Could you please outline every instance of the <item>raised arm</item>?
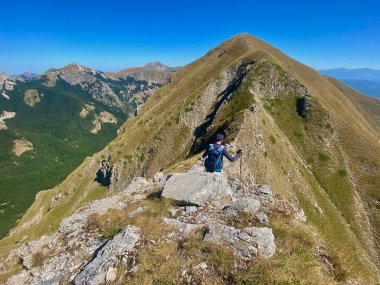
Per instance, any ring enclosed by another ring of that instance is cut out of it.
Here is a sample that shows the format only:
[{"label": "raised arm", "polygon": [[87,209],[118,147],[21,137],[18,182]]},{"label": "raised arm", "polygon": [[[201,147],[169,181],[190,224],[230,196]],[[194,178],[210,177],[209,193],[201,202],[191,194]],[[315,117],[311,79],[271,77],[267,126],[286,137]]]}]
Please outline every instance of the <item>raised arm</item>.
[{"label": "raised arm", "polygon": [[223,154],[229,161],[233,162],[240,158],[241,155],[239,151],[234,157],[227,151],[226,147],[225,146],[223,150]]}]

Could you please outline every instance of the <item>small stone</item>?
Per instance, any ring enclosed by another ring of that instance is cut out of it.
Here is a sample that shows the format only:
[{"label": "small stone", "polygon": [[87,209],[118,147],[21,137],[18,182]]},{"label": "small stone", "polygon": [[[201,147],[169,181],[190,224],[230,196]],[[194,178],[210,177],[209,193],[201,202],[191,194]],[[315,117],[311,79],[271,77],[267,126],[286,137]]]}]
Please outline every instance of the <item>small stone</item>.
[{"label": "small stone", "polygon": [[257,214],[255,215],[257,219],[260,223],[268,223],[269,221],[268,216],[263,212],[257,212],[259,213],[255,213]]},{"label": "small stone", "polygon": [[153,180],[153,182],[159,182],[163,180],[165,176],[164,175],[162,172],[158,172],[154,175]]},{"label": "small stone", "polygon": [[185,208],[185,212],[188,213],[192,213],[198,211],[198,207],[194,206],[186,206]]},{"label": "small stone", "polygon": [[202,269],[200,270],[206,271],[208,267],[206,263],[204,262],[202,262],[192,268],[196,269],[194,270]]},{"label": "small stone", "polygon": [[300,210],[294,214],[294,219],[297,220],[304,222],[308,221],[307,220],[307,218],[305,214],[303,209]]},{"label": "small stone", "polygon": [[267,185],[264,185],[260,187],[257,190],[257,192],[259,196],[263,196],[272,197],[272,192],[271,188]]},{"label": "small stone", "polygon": [[138,207],[138,208],[130,212],[128,215],[129,218],[133,218],[134,217],[138,214],[142,212],[144,212],[145,208],[144,210],[144,207]]},{"label": "small stone", "polygon": [[171,217],[174,218],[179,210],[180,209],[174,208],[173,208],[168,211]]},{"label": "small stone", "polygon": [[114,282],[116,280],[117,276],[117,268],[114,267],[110,267],[107,272],[106,277],[106,282]]}]

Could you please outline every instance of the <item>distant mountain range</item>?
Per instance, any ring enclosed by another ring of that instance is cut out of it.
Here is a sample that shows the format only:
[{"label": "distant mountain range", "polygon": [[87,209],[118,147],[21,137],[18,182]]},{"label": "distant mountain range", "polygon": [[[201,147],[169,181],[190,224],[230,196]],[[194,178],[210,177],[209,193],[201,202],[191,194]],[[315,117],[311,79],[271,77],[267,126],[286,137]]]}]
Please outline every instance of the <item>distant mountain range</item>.
[{"label": "distant mountain range", "polygon": [[330,76],[343,82],[355,89],[367,95],[375,97],[380,98],[380,70],[376,70],[368,68],[352,69],[342,68],[333,69],[321,70],[319,72],[324,75]]},{"label": "distant mountain range", "polygon": [[156,62],[136,69],[136,72],[120,72],[111,77],[105,73],[74,63],[69,64],[61,68],[53,68],[41,74],[24,73],[20,75],[10,75],[0,72],[0,166],[1,172],[0,195],[0,236],[4,236],[33,201],[37,192],[57,185],[88,156],[100,150],[111,140],[116,137],[118,129],[128,117],[136,115],[141,104],[158,88],[164,84],[176,70]]}]

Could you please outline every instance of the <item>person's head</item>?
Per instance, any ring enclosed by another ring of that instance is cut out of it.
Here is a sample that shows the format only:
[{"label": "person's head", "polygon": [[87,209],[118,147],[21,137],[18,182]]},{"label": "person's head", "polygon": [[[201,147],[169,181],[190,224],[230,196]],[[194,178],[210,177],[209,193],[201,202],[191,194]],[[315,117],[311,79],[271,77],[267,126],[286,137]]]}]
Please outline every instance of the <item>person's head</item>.
[{"label": "person's head", "polygon": [[226,137],[222,134],[217,134],[216,137],[216,143],[218,144],[222,144],[225,138]]}]

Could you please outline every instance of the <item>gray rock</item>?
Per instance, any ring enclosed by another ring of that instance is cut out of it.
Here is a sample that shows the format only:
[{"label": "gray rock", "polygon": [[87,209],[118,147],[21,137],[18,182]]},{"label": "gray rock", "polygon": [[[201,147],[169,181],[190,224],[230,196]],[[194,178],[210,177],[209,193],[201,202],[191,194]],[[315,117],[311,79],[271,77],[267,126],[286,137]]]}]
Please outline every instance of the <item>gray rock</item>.
[{"label": "gray rock", "polygon": [[153,180],[155,182],[165,181],[165,176],[162,172],[158,172],[154,175]]},{"label": "gray rock", "polygon": [[135,217],[136,215],[145,211],[145,208],[143,207],[138,207],[138,208],[132,211],[128,214],[128,217],[131,218]]},{"label": "gray rock", "polygon": [[256,190],[258,195],[260,196],[267,197],[272,197],[273,195],[271,188],[267,185],[263,185],[263,186],[257,188],[257,190]]},{"label": "gray rock", "polygon": [[257,254],[256,244],[249,238],[248,234],[243,234],[240,230],[230,226],[225,225],[218,223],[216,223],[209,226],[209,230],[204,238],[204,242],[209,242],[223,246],[227,246],[226,245],[232,249],[235,255],[245,260],[249,260],[254,258]]},{"label": "gray rock", "polygon": [[106,280],[107,284],[109,282],[114,282],[117,278],[117,268],[113,267],[110,267],[107,272],[106,275]]},{"label": "gray rock", "polygon": [[206,263],[205,262],[201,262],[201,263],[193,267],[193,269],[197,270],[201,270],[206,271],[208,267]]},{"label": "gray rock", "polygon": [[129,184],[124,192],[124,194],[129,195],[138,193],[136,194],[139,194],[144,193],[151,184],[148,181],[148,180],[142,177],[135,177]]},{"label": "gray rock", "polygon": [[267,214],[263,212],[257,212],[255,216],[260,223],[268,223],[269,221]]},{"label": "gray rock", "polygon": [[163,218],[163,222],[168,225],[172,226],[178,229],[180,233],[184,236],[188,236],[189,235],[198,229],[202,228],[205,225],[201,224],[195,224],[185,223],[178,220],[177,219]]},{"label": "gray rock", "polygon": [[308,221],[307,220],[307,218],[305,214],[303,209],[302,209],[298,211],[294,214],[294,219],[297,220],[304,222]]},{"label": "gray rock", "polygon": [[245,227],[244,232],[248,233],[252,238],[252,239],[257,245],[258,250],[260,255],[261,255],[265,258],[269,258],[273,256],[276,250],[276,247],[273,233],[271,228],[265,227],[260,228],[256,227],[249,227],[251,228],[246,228]]},{"label": "gray rock", "polygon": [[185,208],[185,212],[188,213],[193,213],[197,211],[198,211],[198,207],[194,206],[186,206]]},{"label": "gray rock", "polygon": [[265,258],[271,258],[275,252],[276,247],[273,234],[271,229],[266,227],[262,228],[252,227],[241,230],[225,225],[218,223],[216,223],[209,226],[209,232],[205,236],[204,241],[227,246],[233,249],[235,255],[243,259],[248,260],[252,259],[259,254]]},{"label": "gray rock", "polygon": [[202,205],[216,198],[233,194],[225,176],[220,173],[194,173],[190,171],[186,173],[175,173],[166,183],[162,195],[163,197],[175,200],[186,205]]},{"label": "gray rock", "polygon": [[81,272],[74,278],[73,282],[77,285],[96,285],[105,284],[107,275],[111,267],[114,268],[120,263],[123,258],[127,256],[132,252],[134,252],[137,241],[138,243],[139,237],[138,228],[134,226],[127,226],[123,231],[118,234],[111,240],[102,248],[100,249],[95,258],[88,263],[83,267]]},{"label": "gray rock", "polygon": [[173,208],[168,211],[171,217],[174,218],[178,212],[180,210],[177,208]]},{"label": "gray rock", "polygon": [[261,205],[259,201],[253,198],[249,197],[242,197],[236,199],[232,206],[233,209],[240,211],[242,211],[254,214],[260,209]]}]

